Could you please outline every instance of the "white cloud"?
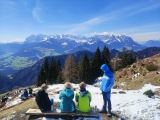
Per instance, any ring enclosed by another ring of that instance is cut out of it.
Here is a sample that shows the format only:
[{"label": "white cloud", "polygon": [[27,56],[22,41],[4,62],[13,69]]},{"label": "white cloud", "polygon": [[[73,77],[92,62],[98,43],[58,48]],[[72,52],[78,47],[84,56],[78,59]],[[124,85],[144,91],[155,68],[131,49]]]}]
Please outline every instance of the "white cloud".
[{"label": "white cloud", "polygon": [[69,33],[74,33],[86,30],[90,28],[90,27],[102,22],[103,22],[103,20],[99,18],[95,18],[91,19],[82,23],[70,25],[73,26],[68,30],[66,31]]},{"label": "white cloud", "polygon": [[97,25],[111,20],[115,18],[116,15],[113,13],[109,15],[105,14],[106,15],[96,17],[91,19],[87,21],[85,21],[81,23],[68,25],[68,31],[67,29],[66,33],[73,33],[84,32],[86,29],[86,31],[92,28],[92,27]]},{"label": "white cloud", "polygon": [[24,42],[24,40],[19,38],[15,39],[9,40],[6,39],[3,39],[3,41],[0,41],[0,43],[6,43],[19,42]]},{"label": "white cloud", "polygon": [[134,41],[141,42],[148,41],[146,40],[151,40],[151,39],[153,40],[160,39],[160,25],[159,23],[157,24],[153,24],[141,26],[127,28],[114,31],[113,32],[115,33],[122,34],[126,33],[125,34],[132,37]]},{"label": "white cloud", "polygon": [[40,17],[39,14],[39,13],[41,10],[41,8],[34,8],[32,12],[33,16],[38,22],[42,23],[43,22]]},{"label": "white cloud", "polygon": [[128,15],[130,16],[141,13],[147,11],[154,9],[158,7],[160,7],[160,3],[156,4],[154,4],[150,6],[142,7],[142,6],[138,8],[138,11],[136,7],[136,11],[133,12]]},{"label": "white cloud", "polygon": [[41,9],[39,2],[37,0],[36,5],[33,9],[32,12],[33,17],[40,23],[42,23],[43,22],[41,16],[42,12],[41,14],[42,10],[42,7]]},{"label": "white cloud", "polygon": [[151,32],[152,30],[152,32],[156,31],[160,31],[160,23],[155,24],[157,23],[154,24],[144,25],[143,26],[131,27],[126,28],[114,31],[112,32],[123,34],[121,33],[131,34],[142,33]]},{"label": "white cloud", "polygon": [[134,41],[139,42],[144,42],[150,40],[160,40],[160,31],[156,32],[149,32],[141,33],[131,34],[127,34],[132,37]]},{"label": "white cloud", "polygon": [[59,29],[64,30],[64,33],[72,33],[72,34],[84,31],[87,31],[91,27],[100,23],[104,22],[106,20],[101,17],[95,17],[97,18],[93,18],[87,21],[80,23],[74,24],[62,25],[48,26],[50,27]]}]

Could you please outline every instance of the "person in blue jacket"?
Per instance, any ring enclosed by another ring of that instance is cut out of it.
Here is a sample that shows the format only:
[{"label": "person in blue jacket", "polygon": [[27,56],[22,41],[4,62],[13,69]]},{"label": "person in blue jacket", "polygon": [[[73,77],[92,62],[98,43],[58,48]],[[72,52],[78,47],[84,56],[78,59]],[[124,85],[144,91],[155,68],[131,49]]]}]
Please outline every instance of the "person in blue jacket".
[{"label": "person in blue jacket", "polygon": [[59,98],[61,101],[59,107],[59,108],[61,111],[62,112],[75,112],[75,105],[73,101],[74,95],[74,91],[71,89],[73,89],[71,84],[69,83],[71,82],[67,82],[64,84],[64,88],[60,93]]},{"label": "person in blue jacket", "polygon": [[28,98],[28,93],[27,89],[24,89],[22,96],[21,94],[21,99],[24,100]]},{"label": "person in blue jacket", "polygon": [[103,100],[103,105],[102,110],[98,111],[101,113],[107,113],[106,107],[108,102],[108,114],[111,114],[111,108],[112,110],[111,105],[111,99],[110,101],[111,95],[111,89],[114,84],[114,74],[111,72],[106,64],[103,64],[100,68],[103,72],[104,70],[104,72],[101,83],[100,88],[101,92],[102,90]]}]

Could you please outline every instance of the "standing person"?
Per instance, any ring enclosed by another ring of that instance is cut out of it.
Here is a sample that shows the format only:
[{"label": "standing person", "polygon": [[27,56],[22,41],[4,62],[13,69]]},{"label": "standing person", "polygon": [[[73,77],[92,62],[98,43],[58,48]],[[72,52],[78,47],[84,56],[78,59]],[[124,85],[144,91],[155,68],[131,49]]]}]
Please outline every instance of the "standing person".
[{"label": "standing person", "polygon": [[75,112],[75,105],[73,101],[74,95],[74,91],[71,89],[73,89],[71,84],[69,83],[71,82],[67,82],[64,84],[64,88],[60,93],[59,98],[61,101],[59,107],[59,108],[61,111],[62,112]]},{"label": "standing person", "polygon": [[51,111],[51,107],[53,104],[53,99],[49,99],[47,92],[47,88],[48,88],[46,84],[42,84],[41,87],[41,88],[36,95],[35,100],[40,110],[43,112]]},{"label": "standing person", "polygon": [[111,105],[111,99],[110,101],[111,93],[111,89],[114,84],[114,74],[111,72],[106,64],[103,64],[100,68],[103,72],[104,70],[103,78],[102,76],[102,81],[100,87],[101,92],[102,90],[103,100],[103,105],[102,110],[98,111],[101,113],[107,113],[106,107],[108,102],[108,116],[112,115],[111,114],[111,108],[112,110]]},{"label": "standing person", "polygon": [[91,93],[87,90],[86,89],[86,84],[83,82],[82,81],[79,85],[80,89],[80,91],[76,93],[75,101],[78,102],[78,108],[80,112],[89,112],[90,110],[91,95]]}]

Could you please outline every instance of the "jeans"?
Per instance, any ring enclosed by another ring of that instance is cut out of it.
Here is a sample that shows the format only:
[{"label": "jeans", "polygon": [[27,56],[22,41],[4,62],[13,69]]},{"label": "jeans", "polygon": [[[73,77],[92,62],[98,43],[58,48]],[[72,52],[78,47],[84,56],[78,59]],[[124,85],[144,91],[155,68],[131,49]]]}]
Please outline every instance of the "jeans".
[{"label": "jeans", "polygon": [[51,105],[53,105],[54,101],[53,99],[50,99]]},{"label": "jeans", "polygon": [[54,100],[52,99],[50,99],[51,106],[51,110],[45,110],[41,109],[42,112],[51,112],[52,108],[53,103],[54,105]]},{"label": "jeans", "polygon": [[[112,107],[111,109],[111,102],[110,98],[111,91],[107,92],[103,92],[102,90],[103,100],[103,105],[102,109],[105,110],[106,110],[107,102],[108,104],[108,111],[111,111]],[[108,95],[109,97],[107,97]]]}]

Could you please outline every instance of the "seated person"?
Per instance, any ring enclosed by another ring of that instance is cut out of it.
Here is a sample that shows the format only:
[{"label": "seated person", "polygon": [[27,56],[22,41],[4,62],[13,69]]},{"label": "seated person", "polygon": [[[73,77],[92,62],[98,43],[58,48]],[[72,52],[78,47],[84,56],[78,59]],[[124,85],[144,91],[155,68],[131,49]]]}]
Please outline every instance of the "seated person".
[{"label": "seated person", "polygon": [[46,84],[42,84],[41,87],[41,88],[36,94],[35,100],[39,108],[42,112],[46,112],[51,111],[51,107],[53,104],[53,99],[50,100],[47,93],[47,88],[48,88]]},{"label": "seated person", "polygon": [[21,94],[21,99],[24,100],[28,98],[28,93],[27,89],[24,89],[22,96]]},{"label": "seated person", "polygon": [[73,101],[74,95],[74,91],[71,89],[73,89],[71,84],[68,82],[67,81],[64,85],[64,87],[63,91],[60,92],[59,98],[61,101],[59,107],[59,108],[61,111],[62,112],[75,112],[75,105]]},{"label": "seated person", "polygon": [[89,112],[90,110],[91,95],[91,93],[87,90],[86,89],[86,84],[83,82],[82,81],[79,85],[80,89],[80,91],[76,93],[75,100],[77,103],[78,101],[78,110],[81,112]]},{"label": "seated person", "polygon": [[29,87],[29,96],[32,96],[32,93],[33,91],[31,87]]},{"label": "seated person", "polygon": [[5,104],[8,100],[8,97],[6,96],[5,95],[2,99],[2,103],[5,102]]}]

